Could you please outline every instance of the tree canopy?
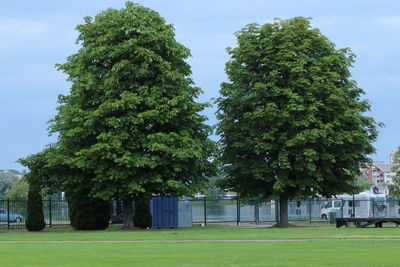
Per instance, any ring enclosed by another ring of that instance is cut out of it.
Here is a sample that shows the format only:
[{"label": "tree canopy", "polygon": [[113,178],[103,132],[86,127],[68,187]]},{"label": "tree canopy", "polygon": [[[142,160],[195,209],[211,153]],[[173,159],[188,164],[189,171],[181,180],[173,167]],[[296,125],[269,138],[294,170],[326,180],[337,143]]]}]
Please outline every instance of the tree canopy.
[{"label": "tree canopy", "polygon": [[395,198],[400,198],[400,147],[398,147],[395,152],[394,154],[393,163],[394,165],[392,171],[394,172],[394,176],[392,180],[392,184],[390,184],[388,185],[389,191],[389,196]]},{"label": "tree canopy", "polygon": [[0,172],[0,197],[4,197],[7,190],[9,190],[11,187],[12,183],[16,182],[18,179],[19,178],[15,175],[11,173],[7,172]]},{"label": "tree canopy", "polygon": [[[287,198],[301,198],[316,195],[330,196],[351,190],[355,185],[354,180],[361,174],[359,169],[371,160],[367,156],[375,151],[371,143],[377,138],[376,122],[371,118],[363,114],[371,109],[368,101],[362,99],[363,91],[351,78],[350,68],[355,60],[349,48],[339,49],[316,29],[311,27],[310,19],[299,17],[286,20],[279,20],[264,25],[252,24],[248,25],[237,33],[237,47],[227,49],[231,59],[226,65],[226,70],[229,80],[221,85],[220,96],[217,100],[218,106],[218,132],[221,137],[221,159],[224,164],[224,170],[228,176],[225,180],[225,185],[243,195],[268,197],[279,196],[281,200],[281,217]],[[280,219],[286,224],[288,217]]]},{"label": "tree canopy", "polygon": [[[205,177],[211,173],[213,169],[210,159],[214,150],[214,142],[208,138],[212,128],[205,124],[206,118],[199,114],[207,105],[194,101],[201,92],[200,88],[193,85],[190,66],[185,61],[190,55],[190,51],[175,40],[174,28],[163,19],[156,11],[128,2],[122,10],[109,9],[93,17],[85,17],[85,23],[77,26],[79,32],[78,43],[82,44],[78,52],[70,56],[66,63],[57,65],[58,69],[66,73],[72,85],[70,93],[59,97],[58,113],[50,125],[51,133],[58,134],[58,140],[53,153],[69,174],[62,178],[65,187],[78,189],[89,186],[91,196],[106,199],[114,198],[125,199],[151,193],[183,195],[203,188],[206,181]],[[54,166],[57,160],[52,160]]]},{"label": "tree canopy", "polygon": [[22,178],[22,179],[16,181],[11,184],[11,188],[6,191],[6,197],[13,200],[27,200],[28,195],[29,185],[26,179]]}]

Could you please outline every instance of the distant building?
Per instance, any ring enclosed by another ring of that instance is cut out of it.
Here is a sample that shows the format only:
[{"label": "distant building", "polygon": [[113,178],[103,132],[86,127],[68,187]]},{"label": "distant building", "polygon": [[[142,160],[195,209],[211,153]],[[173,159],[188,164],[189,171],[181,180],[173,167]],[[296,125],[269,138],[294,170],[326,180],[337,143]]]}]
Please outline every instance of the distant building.
[{"label": "distant building", "polygon": [[378,162],[373,162],[372,166],[364,170],[364,175],[372,185],[376,193],[383,194],[387,194],[389,193],[388,189],[388,185],[393,183],[393,178],[396,174],[391,169],[395,166],[392,164],[388,164],[383,162],[377,161]]}]

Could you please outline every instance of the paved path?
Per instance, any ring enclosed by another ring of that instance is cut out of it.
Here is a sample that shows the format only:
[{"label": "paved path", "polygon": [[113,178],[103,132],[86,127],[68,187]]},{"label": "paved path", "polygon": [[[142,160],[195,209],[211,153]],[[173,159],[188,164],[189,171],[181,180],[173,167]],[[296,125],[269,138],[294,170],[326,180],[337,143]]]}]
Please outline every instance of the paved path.
[{"label": "paved path", "polygon": [[353,238],[330,238],[328,239],[274,239],[252,240],[92,240],[58,241],[0,241],[0,244],[19,243],[205,243],[209,242],[226,243],[239,243],[243,242],[256,243],[263,243],[286,242],[302,242],[325,241],[400,241],[400,238],[393,239],[385,238],[365,238],[361,239]]}]

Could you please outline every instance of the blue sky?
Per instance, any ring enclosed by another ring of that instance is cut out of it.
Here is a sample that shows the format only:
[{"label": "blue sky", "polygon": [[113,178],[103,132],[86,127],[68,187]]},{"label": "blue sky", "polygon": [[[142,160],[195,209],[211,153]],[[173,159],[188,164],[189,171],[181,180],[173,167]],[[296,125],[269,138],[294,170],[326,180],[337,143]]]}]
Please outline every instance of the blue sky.
[{"label": "blue sky", "polygon": [[[224,65],[229,58],[225,51],[226,47],[236,45],[233,33],[249,23],[256,22],[260,24],[271,22],[276,17],[285,19],[297,16],[313,17],[312,24],[340,48],[349,46],[357,56],[357,61],[352,71],[354,78],[366,93],[365,97],[371,101],[372,111],[368,114],[387,125],[380,130],[379,140],[374,144],[378,152],[371,157],[375,160],[389,161],[389,153],[400,144],[400,126],[398,118],[400,113],[399,97],[400,71],[398,66],[400,61],[400,2],[393,0],[372,1],[368,0],[339,0],[333,1],[311,0],[249,0],[245,1],[233,0],[191,0],[151,0],[136,2],[156,10],[170,23],[175,25],[177,40],[192,50],[192,56],[189,60],[196,85],[202,87],[205,93],[201,96],[200,101],[207,101],[218,96],[219,84],[226,80]],[[53,142],[56,138],[48,136],[46,122],[54,116],[57,103],[57,95],[67,93],[70,85],[65,81],[65,75],[55,70],[54,64],[65,62],[67,56],[77,51],[75,26],[83,22],[83,16],[92,16],[109,7],[122,8],[125,1],[113,0],[71,0],[67,1],[55,0],[29,0],[9,1],[1,2],[0,11],[0,111],[0,169],[14,168],[20,170],[24,169],[16,162],[17,159],[39,151],[47,144]],[[214,110],[210,109],[207,113],[211,123],[215,123]]]}]

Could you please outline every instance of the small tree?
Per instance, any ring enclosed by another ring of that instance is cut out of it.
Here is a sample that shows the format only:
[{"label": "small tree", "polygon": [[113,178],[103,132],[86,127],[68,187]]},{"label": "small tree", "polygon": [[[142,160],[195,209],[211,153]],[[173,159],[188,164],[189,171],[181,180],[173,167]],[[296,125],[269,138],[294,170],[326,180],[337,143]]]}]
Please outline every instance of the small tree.
[{"label": "small tree", "polygon": [[11,188],[10,189],[6,191],[6,197],[11,200],[13,201],[13,210],[23,212],[26,208],[27,201],[28,197],[29,185],[24,176],[21,180],[15,181],[15,182],[11,184]]},{"label": "small tree", "polygon": [[82,192],[79,194],[76,193],[67,195],[67,199],[69,204],[69,216],[72,227],[76,230],[103,230],[108,228],[111,214],[111,206],[110,202],[102,199],[89,197],[87,192]]},{"label": "small tree", "polygon": [[21,178],[23,179],[16,181],[11,184],[11,188],[10,189],[6,191],[6,197],[13,200],[27,200],[28,197],[29,185],[25,178]]},{"label": "small tree", "polygon": [[357,194],[371,188],[372,185],[371,184],[364,175],[358,175],[354,180],[353,186],[348,189],[349,190],[344,191],[345,193],[350,194]]},{"label": "small tree", "polygon": [[20,163],[30,169],[30,174],[27,178],[30,184],[32,182],[38,183],[42,190],[49,194],[61,191],[66,192],[69,206],[69,212],[71,224],[76,230],[94,230],[107,229],[111,213],[110,202],[106,200],[89,196],[90,188],[92,186],[91,173],[80,170],[72,167],[66,159],[65,154],[57,144],[49,146],[42,151],[19,160]]},{"label": "small tree", "polygon": [[135,199],[135,213],[133,218],[135,226],[143,229],[150,228],[152,224],[152,218],[150,206],[151,195],[147,196],[144,195]]},{"label": "small tree", "polygon": [[42,197],[40,193],[40,184],[32,182],[29,185],[28,197],[27,206],[27,217],[25,222],[25,226],[28,231],[40,231],[44,229],[46,225],[44,219],[43,206]]},{"label": "small tree", "polygon": [[388,185],[389,191],[389,196],[393,198],[400,198],[400,146],[396,151],[394,155],[393,162],[394,166],[392,170],[395,174],[392,180],[392,184],[390,184]]},{"label": "small tree", "polygon": [[6,191],[10,189],[13,182],[18,181],[18,177],[15,175],[11,173],[5,172],[0,172],[0,197],[4,197],[6,192]]},{"label": "small tree", "polygon": [[46,225],[44,218],[42,197],[41,193],[41,189],[43,182],[47,177],[46,168],[47,161],[46,158],[46,150],[41,152],[31,155],[23,159],[18,160],[18,162],[25,166],[29,168],[29,172],[25,176],[26,181],[29,183],[28,197],[27,208],[26,228],[30,231],[39,231],[43,230]]}]

